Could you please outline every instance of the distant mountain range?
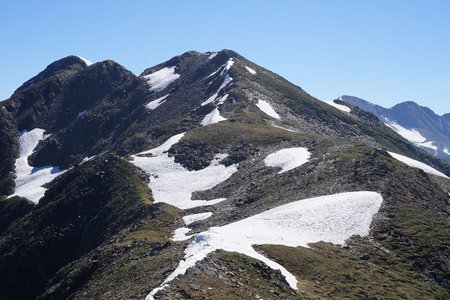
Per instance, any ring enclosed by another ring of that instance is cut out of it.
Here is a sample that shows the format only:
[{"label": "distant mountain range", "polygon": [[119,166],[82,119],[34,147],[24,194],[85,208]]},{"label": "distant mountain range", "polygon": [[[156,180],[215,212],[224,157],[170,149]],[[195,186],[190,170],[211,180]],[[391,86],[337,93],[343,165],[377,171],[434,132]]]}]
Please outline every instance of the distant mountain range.
[{"label": "distant mountain range", "polygon": [[356,106],[377,116],[380,120],[393,129],[403,137],[423,149],[439,158],[450,161],[450,113],[440,116],[433,112],[430,108],[418,105],[417,103],[410,101],[403,102],[396,105],[391,108],[386,108],[369,102],[360,98],[352,96],[345,95],[338,98],[336,102],[343,101],[354,106]]}]

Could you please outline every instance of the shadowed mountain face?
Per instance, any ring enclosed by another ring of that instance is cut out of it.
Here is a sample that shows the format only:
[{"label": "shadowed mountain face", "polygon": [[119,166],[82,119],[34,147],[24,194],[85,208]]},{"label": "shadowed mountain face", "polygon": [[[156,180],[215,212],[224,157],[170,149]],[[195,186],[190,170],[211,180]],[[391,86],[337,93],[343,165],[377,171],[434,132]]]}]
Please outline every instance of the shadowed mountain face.
[{"label": "shadowed mountain face", "polygon": [[448,124],[450,124],[450,113],[449,113],[442,115],[441,118]]},{"label": "shadowed mountain face", "polygon": [[340,100],[374,114],[381,120],[390,126],[404,137],[423,149],[439,158],[450,161],[450,121],[449,113],[442,116],[435,114],[432,110],[427,107],[420,106],[414,102],[410,101],[400,103],[388,109],[371,103],[359,98],[351,96],[340,96]]},{"label": "shadowed mountain face", "polygon": [[[0,276],[0,299],[233,299],[278,298],[287,299],[336,298],[444,299],[449,296],[449,219],[450,165],[415,146],[399,134],[394,122],[407,129],[434,128],[437,133],[445,136],[445,125],[438,133],[438,120],[446,120],[413,103],[404,103],[388,110],[357,98],[343,97],[335,103],[322,102],[292,83],[230,50],[216,52],[188,52],[145,70],[138,77],[112,60],[89,64],[75,55],[61,59],[22,85],[2,106],[0,113]],[[297,228],[304,228],[279,240],[280,236]],[[50,167],[59,172],[56,177],[45,172]],[[380,202],[369,202],[375,192]],[[415,116],[414,124],[405,114]],[[25,198],[31,191],[34,199]]]}]

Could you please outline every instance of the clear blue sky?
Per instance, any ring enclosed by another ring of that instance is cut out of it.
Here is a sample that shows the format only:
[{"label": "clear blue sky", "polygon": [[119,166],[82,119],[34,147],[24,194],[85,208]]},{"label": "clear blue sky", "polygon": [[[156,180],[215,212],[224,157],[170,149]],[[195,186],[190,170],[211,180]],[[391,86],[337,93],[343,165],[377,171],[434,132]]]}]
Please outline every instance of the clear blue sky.
[{"label": "clear blue sky", "polygon": [[146,68],[189,50],[210,51],[226,48],[234,50],[251,60],[285,77],[319,99],[333,99],[342,94],[354,95],[388,107],[402,101],[411,100],[431,108],[440,114],[450,112],[450,1],[424,0],[349,1],[301,0],[283,1],[244,0],[234,1],[192,0],[78,1],[44,0],[40,1],[0,0],[0,99],[7,99],[19,85],[43,69],[52,61],[75,53],[94,61],[113,59],[137,74]]}]

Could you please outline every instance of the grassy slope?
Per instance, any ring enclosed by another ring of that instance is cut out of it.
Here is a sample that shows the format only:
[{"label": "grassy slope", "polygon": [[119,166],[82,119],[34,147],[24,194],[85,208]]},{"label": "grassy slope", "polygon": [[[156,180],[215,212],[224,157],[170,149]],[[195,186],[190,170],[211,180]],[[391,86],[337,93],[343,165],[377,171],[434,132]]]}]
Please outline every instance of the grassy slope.
[{"label": "grassy slope", "polygon": [[[151,196],[141,174],[128,162],[113,156],[103,156],[70,170],[51,183],[46,195],[34,209],[11,225],[0,239],[0,271],[4,279],[0,284],[0,299],[33,299],[43,291],[47,282],[59,269],[89,253],[126,228],[137,228],[145,220],[158,216],[158,206],[151,205]],[[171,214],[170,209],[162,212],[159,220],[164,221],[162,216]],[[29,284],[27,289],[19,288],[25,284]],[[14,199],[8,199],[4,201],[14,201]]]},{"label": "grassy slope", "polygon": [[260,246],[256,248],[268,256],[274,258],[283,265],[299,279],[298,289],[312,299],[444,299],[448,295],[443,288],[429,281],[424,280],[422,276],[403,267],[390,260],[396,260],[386,252],[383,256],[388,261],[384,265],[374,264],[370,261],[366,260],[367,256],[358,256],[351,252],[334,245],[323,243],[319,243],[310,248],[294,248],[282,246]]}]

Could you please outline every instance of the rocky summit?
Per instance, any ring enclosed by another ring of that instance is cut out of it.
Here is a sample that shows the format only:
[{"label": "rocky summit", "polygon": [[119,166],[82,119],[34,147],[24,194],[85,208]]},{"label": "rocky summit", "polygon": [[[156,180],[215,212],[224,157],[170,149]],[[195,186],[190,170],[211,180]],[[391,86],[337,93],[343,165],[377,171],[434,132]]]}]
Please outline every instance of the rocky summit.
[{"label": "rocky summit", "polygon": [[450,164],[432,155],[400,135],[398,130],[363,107],[345,101],[323,102],[276,74],[248,60],[231,49],[218,52],[188,52],[145,70],[138,77],[114,61],[90,62],[78,56],[70,56],[57,61],[19,87],[10,98],[0,104],[0,299],[361,299],[450,299]]}]

